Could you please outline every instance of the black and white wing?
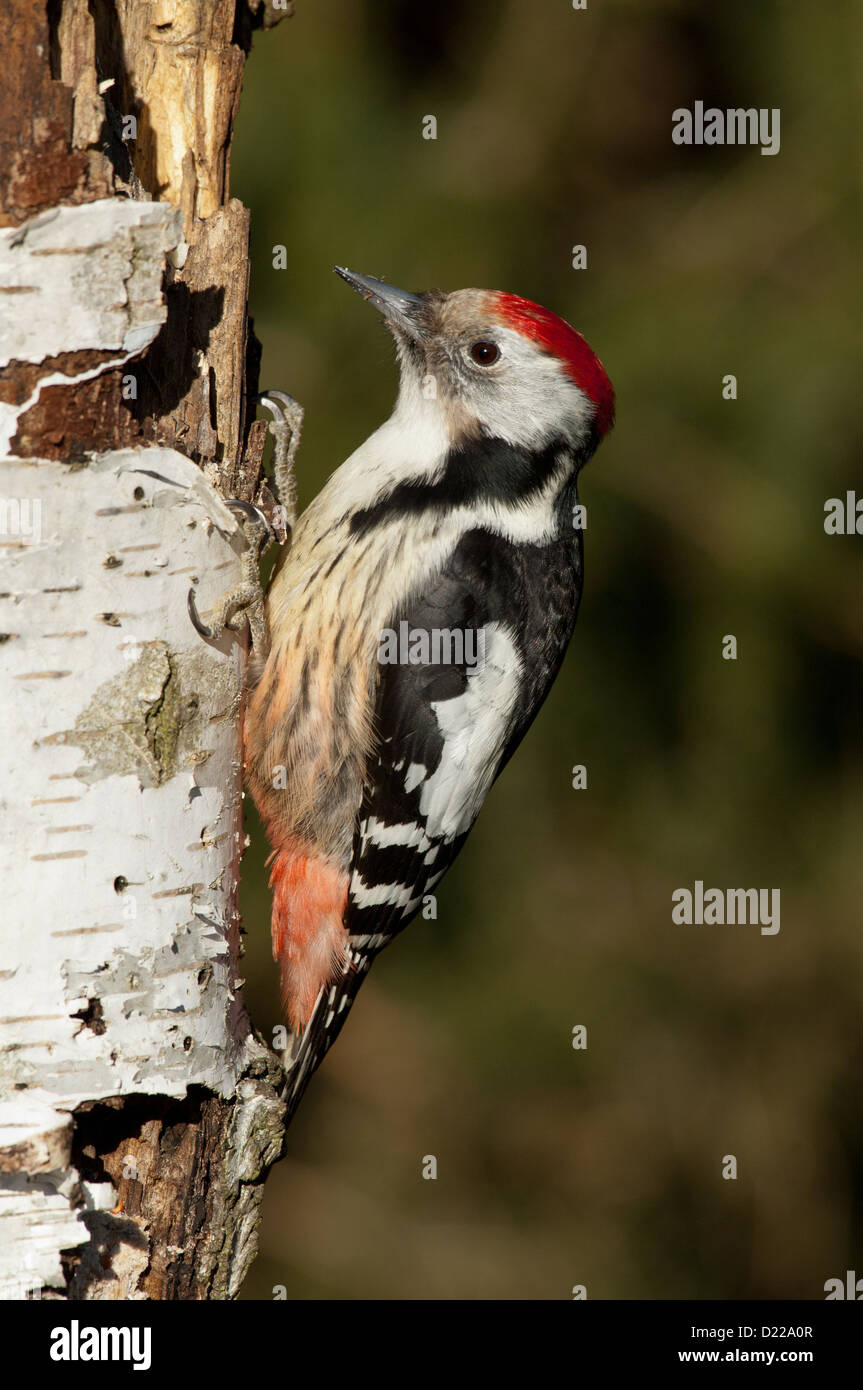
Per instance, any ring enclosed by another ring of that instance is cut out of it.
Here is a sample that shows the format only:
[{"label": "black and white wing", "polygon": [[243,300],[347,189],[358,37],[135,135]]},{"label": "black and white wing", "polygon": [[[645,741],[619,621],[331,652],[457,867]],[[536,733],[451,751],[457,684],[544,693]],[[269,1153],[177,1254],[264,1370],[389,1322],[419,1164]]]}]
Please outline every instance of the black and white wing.
[{"label": "black and white wing", "polygon": [[375,706],[379,741],[358,818],[345,924],[356,943],[359,968],[413,917],[460,850],[491,785],[529,727],[558,670],[575,623],[581,579],[581,551],[577,533],[544,546],[515,543],[487,530],[475,530],[463,536],[441,571],[421,595],[414,596],[392,620],[393,629],[406,622],[409,634],[426,633],[433,653],[435,633],[461,633],[465,655],[479,655],[477,660],[382,664]]}]

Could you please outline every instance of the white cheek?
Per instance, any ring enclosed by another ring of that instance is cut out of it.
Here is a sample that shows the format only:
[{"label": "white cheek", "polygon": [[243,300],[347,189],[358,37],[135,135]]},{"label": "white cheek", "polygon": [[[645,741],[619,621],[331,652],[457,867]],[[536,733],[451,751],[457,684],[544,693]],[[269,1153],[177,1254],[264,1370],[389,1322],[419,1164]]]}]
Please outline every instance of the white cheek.
[{"label": "white cheek", "polygon": [[490,371],[485,380],[473,367],[471,385],[462,392],[466,405],[488,432],[510,443],[534,448],[563,433],[576,442],[587,437],[595,413],[593,404],[575,384],[557,361],[541,352],[517,334],[505,330],[498,335],[504,358],[499,369]]}]

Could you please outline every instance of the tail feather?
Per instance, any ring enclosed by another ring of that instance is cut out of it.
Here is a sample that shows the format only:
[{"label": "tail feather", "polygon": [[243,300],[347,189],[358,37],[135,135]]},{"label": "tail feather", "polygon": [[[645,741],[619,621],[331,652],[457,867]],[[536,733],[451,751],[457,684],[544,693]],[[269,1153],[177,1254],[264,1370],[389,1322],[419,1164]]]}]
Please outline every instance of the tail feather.
[{"label": "tail feather", "polygon": [[363,944],[361,938],[352,940],[349,956],[338,979],[322,989],[304,1031],[297,1038],[289,1067],[284,1095],[287,1105],[287,1118],[290,1119],[303,1096],[307,1084],[340,1032],[377,951]]}]

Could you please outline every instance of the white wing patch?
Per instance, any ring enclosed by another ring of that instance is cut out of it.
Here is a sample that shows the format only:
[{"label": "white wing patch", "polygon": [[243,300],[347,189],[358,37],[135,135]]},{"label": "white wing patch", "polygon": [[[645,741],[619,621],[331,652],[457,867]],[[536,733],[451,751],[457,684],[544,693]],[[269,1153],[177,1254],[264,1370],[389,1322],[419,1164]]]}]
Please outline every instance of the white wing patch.
[{"label": "white wing patch", "polygon": [[371,816],[363,828],[363,841],[382,848],[395,845],[426,850],[430,847],[430,842],[421,826],[414,823],[391,825]]},{"label": "white wing patch", "polygon": [[350,890],[351,898],[360,909],[381,906],[396,907],[406,911],[419,903],[422,899],[414,896],[412,888],[393,883],[368,886],[359,871],[354,871],[351,881]]},{"label": "white wing patch", "polygon": [[424,769],[420,794],[420,810],[426,821],[426,831],[430,839],[441,837],[449,841],[468,830],[477,816],[495,774],[519,689],[521,664],[515,642],[506,628],[498,624],[489,624],[485,631],[485,657],[483,665],[468,675],[467,689],[459,697],[433,702],[432,707],[444,740],[440,763],[430,777]]},{"label": "white wing patch", "polygon": [[408,793],[412,792],[425,778],[427,774],[427,770],[422,764],[416,763],[412,763],[409,767],[404,780],[405,791]]}]

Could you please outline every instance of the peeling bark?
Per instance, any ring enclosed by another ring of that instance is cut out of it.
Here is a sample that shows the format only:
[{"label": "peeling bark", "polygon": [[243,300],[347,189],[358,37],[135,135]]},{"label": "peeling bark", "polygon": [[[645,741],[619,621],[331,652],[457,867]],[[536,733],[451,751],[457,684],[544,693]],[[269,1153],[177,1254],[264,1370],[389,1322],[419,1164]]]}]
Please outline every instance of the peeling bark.
[{"label": "peeling bark", "polygon": [[7,79],[0,106],[0,675],[3,727],[4,914],[0,928],[0,1297],[218,1299],[234,1297],[256,1248],[256,1221],[266,1171],[282,1152],[284,1122],[281,1063],[255,1036],[242,1003],[236,889],[242,844],[240,715],[245,648],[233,638],[204,644],[188,622],[185,594],[194,585],[202,612],[238,579],[245,540],[221,498],[267,496],[259,478],[266,426],[253,420],[257,351],[247,318],[248,212],[228,194],[230,140],[251,33],[285,16],[260,0],[10,0],[0,18]]},{"label": "peeling bark", "polygon": [[[247,405],[257,392],[257,354],[247,322],[248,211],[228,194],[230,138],[238,107],[243,69],[253,29],[275,23],[286,13],[260,0],[52,0],[45,11],[22,0],[13,0],[0,19],[0,38],[14,82],[0,101],[0,224],[13,227],[59,204],[84,204],[110,196],[157,202],[178,210],[181,233],[166,289],[167,329],[138,362],[135,401],[123,396],[121,371],[105,372],[83,384],[50,382],[22,418],[11,451],[26,456],[38,442],[60,459],[79,446],[105,448],[144,441],[174,446],[204,466],[210,481],[249,499],[253,482],[242,458],[254,413]],[[11,313],[27,312],[13,302]]]}]

